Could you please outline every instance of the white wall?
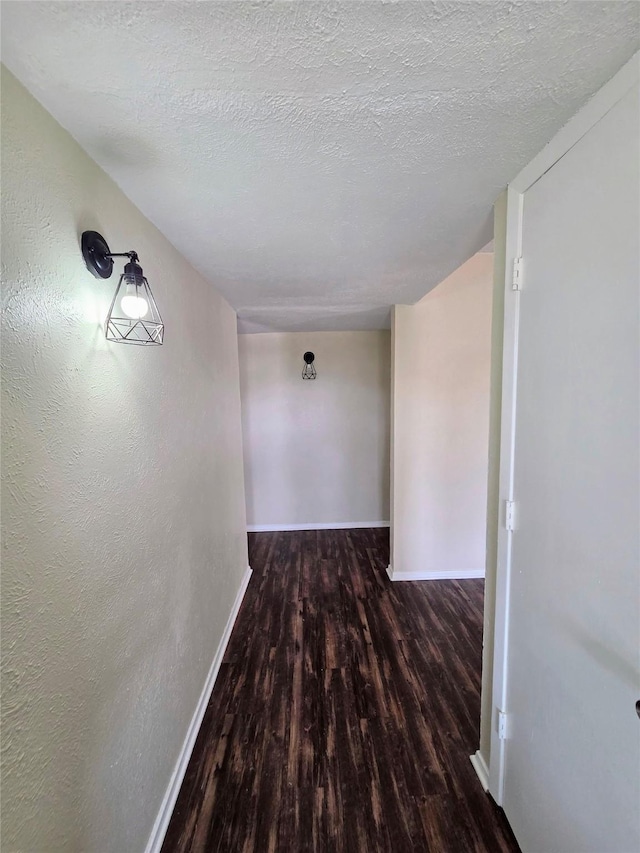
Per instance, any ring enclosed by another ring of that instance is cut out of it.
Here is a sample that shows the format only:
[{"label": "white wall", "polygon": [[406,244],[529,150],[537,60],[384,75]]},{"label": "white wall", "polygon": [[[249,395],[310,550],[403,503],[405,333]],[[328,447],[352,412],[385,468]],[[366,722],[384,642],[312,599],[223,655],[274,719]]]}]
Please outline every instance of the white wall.
[{"label": "white wall", "polygon": [[395,305],[393,321],[393,414],[392,543],[391,565],[394,579],[408,575],[440,573],[453,577],[484,572],[489,408],[490,339],[493,255],[477,254],[414,306]]},{"label": "white wall", "polygon": [[[5,69],[2,73],[2,272],[3,276],[2,371],[2,651],[3,717],[2,850],[80,850],[119,853],[144,849],[247,564],[235,314],[82,150]],[[99,229],[114,250],[137,249],[166,324],[165,346],[145,348],[105,342],[103,323],[118,277],[99,282],[84,268],[78,237],[84,229]]]},{"label": "white wall", "polygon": [[[252,527],[284,527],[366,523],[389,521],[390,338],[387,331],[256,334],[239,336],[239,344],[248,524]],[[303,353],[310,349],[316,356],[317,380],[302,381]]]}]

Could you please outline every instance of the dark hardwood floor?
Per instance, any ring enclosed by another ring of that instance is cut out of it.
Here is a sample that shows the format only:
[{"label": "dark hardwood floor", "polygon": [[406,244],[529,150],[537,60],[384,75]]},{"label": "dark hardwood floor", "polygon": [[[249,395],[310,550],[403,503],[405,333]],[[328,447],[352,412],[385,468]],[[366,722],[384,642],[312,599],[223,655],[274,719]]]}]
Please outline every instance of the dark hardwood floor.
[{"label": "dark hardwood floor", "polygon": [[163,853],[202,851],[225,853],[324,851],[328,853],[427,853],[494,853],[519,850],[502,812],[482,790],[468,757],[478,747],[483,599],[482,580],[390,583],[386,575],[389,547],[387,529],[250,534],[249,544],[253,574],[216,683],[163,846]]}]

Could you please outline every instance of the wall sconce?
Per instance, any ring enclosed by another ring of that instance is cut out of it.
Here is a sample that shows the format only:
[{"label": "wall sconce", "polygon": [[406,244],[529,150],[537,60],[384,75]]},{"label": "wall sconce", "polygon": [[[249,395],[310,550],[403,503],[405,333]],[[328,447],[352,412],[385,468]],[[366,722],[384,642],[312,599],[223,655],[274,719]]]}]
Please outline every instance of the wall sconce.
[{"label": "wall sconce", "polygon": [[113,257],[126,257],[130,260],[125,265],[107,316],[105,336],[108,340],[127,344],[146,345],[163,345],[164,325],[148,282],[144,275],[136,252],[112,253],[103,237],[96,231],[85,231],[81,238],[82,254],[88,269],[97,278],[107,279],[113,274]]},{"label": "wall sconce", "polygon": [[303,356],[305,364],[302,373],[303,380],[315,380],[317,375],[314,363],[315,356],[313,352],[305,352]]}]

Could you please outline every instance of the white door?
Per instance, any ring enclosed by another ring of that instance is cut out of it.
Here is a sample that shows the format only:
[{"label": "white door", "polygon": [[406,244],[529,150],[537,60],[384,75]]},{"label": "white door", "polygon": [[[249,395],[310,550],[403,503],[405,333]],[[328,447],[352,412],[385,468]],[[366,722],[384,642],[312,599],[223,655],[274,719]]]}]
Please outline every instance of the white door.
[{"label": "white door", "polygon": [[640,612],[639,382],[640,205],[638,88],[633,89],[524,194],[522,244],[524,283],[520,299],[514,482],[517,530],[513,533],[508,648],[507,707],[510,731],[505,749],[504,808],[524,853],[637,853],[640,849],[640,723],[634,705],[639,696]]}]

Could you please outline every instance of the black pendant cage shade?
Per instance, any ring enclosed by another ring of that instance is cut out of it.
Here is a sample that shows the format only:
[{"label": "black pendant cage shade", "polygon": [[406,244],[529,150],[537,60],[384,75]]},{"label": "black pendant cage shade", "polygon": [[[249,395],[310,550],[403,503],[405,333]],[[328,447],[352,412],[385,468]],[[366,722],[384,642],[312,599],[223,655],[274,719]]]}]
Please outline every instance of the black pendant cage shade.
[{"label": "black pendant cage shade", "polygon": [[[164,325],[147,279],[142,275],[126,269],[134,264],[125,264],[125,272],[121,276],[106,320],[106,336],[108,340],[137,345],[163,344]],[[128,311],[124,310],[123,306],[128,306]]]},{"label": "black pendant cage shade", "polygon": [[305,363],[302,373],[302,378],[305,380],[313,380],[316,378],[317,374],[314,364],[315,357],[313,352],[304,352],[303,359]]},{"label": "black pendant cage shade", "polygon": [[109,278],[113,269],[113,257],[129,257],[120,279],[106,319],[105,335],[108,340],[121,343],[140,345],[163,345],[164,325],[148,282],[138,261],[137,252],[112,253],[103,237],[98,232],[88,231],[82,234],[81,244],[83,256],[88,269],[98,278]]}]

